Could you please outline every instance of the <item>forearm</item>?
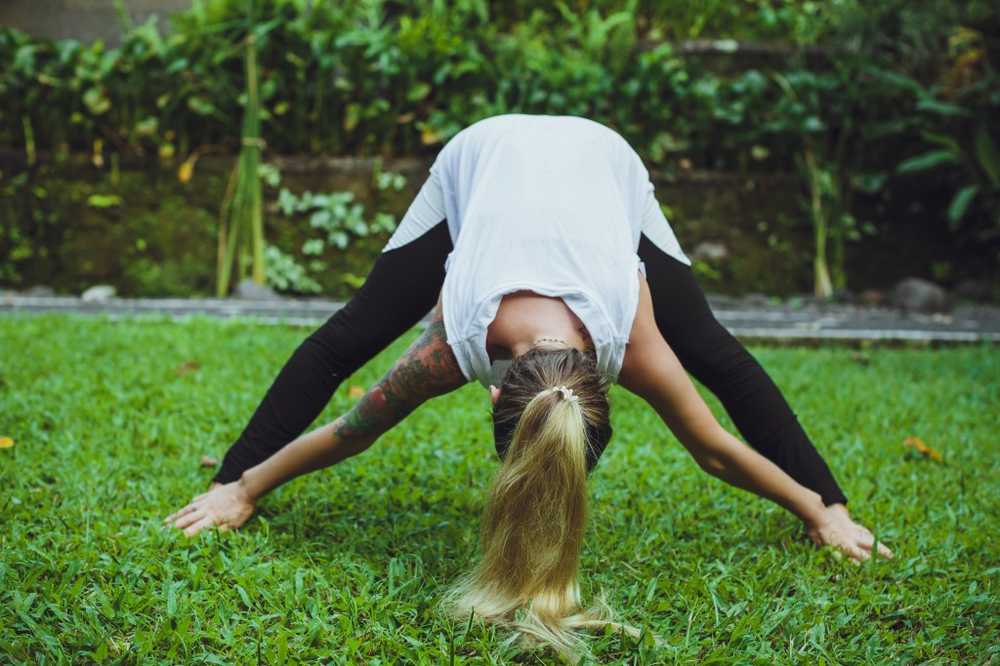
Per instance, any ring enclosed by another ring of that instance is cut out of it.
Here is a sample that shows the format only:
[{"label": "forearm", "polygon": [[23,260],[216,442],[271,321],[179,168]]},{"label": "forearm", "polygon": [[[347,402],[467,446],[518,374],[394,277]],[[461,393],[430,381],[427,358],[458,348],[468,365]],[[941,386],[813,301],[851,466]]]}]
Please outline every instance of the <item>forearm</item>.
[{"label": "forearm", "polygon": [[248,496],[254,501],[283,483],[310,472],[333,465],[368,448],[377,438],[376,434],[344,436],[344,416],[335,421],[299,437],[263,462],[243,472],[240,478],[240,482]]},{"label": "forearm", "polygon": [[332,465],[367,448],[383,434],[403,420],[427,399],[447,392],[466,383],[448,346],[439,304],[433,314],[432,321],[421,335],[385,375],[369,389],[350,411],[333,422],[297,439],[260,464],[244,472],[241,479],[248,495],[254,500],[279,485],[295,477],[320,468]]},{"label": "forearm", "polygon": [[637,252],[645,265],[657,327],[687,370],[718,397],[745,441],[801,484],[820,494],[826,504],[846,503],[846,497],[823,458],[811,441],[778,387],[754,356],[716,320],[690,267],[668,255],[643,235]]},{"label": "forearm", "polygon": [[240,436],[228,450],[214,480],[221,483],[228,483],[239,479],[243,472],[263,462],[301,434],[322,410],[343,379],[351,369],[330,353],[332,346],[317,342],[330,337],[329,333],[338,330],[340,317],[336,316],[300,345],[286,363],[267,392]]},{"label": "forearm", "polygon": [[790,511],[808,525],[815,524],[820,518],[825,507],[819,494],[801,485],[772,462],[718,426],[706,441],[704,437],[695,450],[699,451],[694,456],[699,465],[707,472],[734,486],[747,490],[775,502]]}]

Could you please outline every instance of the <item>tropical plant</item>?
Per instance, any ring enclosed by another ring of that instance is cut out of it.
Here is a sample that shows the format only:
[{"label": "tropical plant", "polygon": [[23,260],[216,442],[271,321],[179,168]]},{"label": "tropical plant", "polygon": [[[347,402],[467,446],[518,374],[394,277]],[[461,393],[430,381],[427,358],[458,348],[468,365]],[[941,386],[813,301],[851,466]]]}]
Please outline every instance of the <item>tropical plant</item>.
[{"label": "tropical plant", "polygon": [[228,182],[220,216],[218,247],[217,295],[221,298],[228,293],[231,277],[235,269],[241,280],[245,276],[248,265],[252,266],[252,280],[259,284],[264,284],[266,277],[263,228],[262,187],[259,171],[263,141],[260,135],[260,125],[255,33],[252,28],[245,38],[246,99],[239,157]]}]

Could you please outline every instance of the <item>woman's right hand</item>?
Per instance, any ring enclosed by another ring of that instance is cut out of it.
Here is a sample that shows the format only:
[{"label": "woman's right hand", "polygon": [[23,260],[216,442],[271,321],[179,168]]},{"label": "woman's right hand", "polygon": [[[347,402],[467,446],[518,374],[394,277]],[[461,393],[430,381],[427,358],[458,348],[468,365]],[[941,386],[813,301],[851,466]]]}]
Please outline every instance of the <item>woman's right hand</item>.
[{"label": "woman's right hand", "polygon": [[255,509],[255,503],[238,480],[228,484],[213,484],[209,491],[194,498],[183,508],[167,517],[164,522],[184,530],[185,534],[190,537],[207,528],[218,527],[221,531],[239,528],[251,517]]}]

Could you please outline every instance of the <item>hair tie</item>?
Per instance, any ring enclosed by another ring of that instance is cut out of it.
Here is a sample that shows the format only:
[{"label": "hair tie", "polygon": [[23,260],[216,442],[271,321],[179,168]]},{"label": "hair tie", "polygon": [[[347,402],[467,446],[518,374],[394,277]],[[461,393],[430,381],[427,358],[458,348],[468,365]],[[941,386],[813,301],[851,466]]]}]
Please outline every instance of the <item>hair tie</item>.
[{"label": "hair tie", "polygon": [[564,385],[555,387],[551,387],[548,391],[553,392],[559,392],[565,400],[576,402],[578,402],[578,396],[569,388]]}]

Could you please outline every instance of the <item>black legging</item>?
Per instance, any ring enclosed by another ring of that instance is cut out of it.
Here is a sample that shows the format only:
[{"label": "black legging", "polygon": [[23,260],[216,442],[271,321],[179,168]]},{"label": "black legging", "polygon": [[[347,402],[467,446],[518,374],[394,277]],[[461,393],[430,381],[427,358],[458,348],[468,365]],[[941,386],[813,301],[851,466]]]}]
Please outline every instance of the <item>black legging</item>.
[{"label": "black legging", "polygon": [[[436,303],[444,278],[444,262],[453,247],[445,220],[407,244],[380,254],[360,291],[296,349],[273,383],[243,432],[227,453],[215,480],[224,484],[239,479],[243,471],[259,463],[301,434],[321,412],[341,382],[420,320]],[[690,267],[663,252],[643,234],[637,252],[645,265],[657,326],[685,368],[719,398],[742,435],[751,445],[801,484],[820,494],[825,504],[846,503],[846,498],[774,382],[749,352],[715,319]]]}]

